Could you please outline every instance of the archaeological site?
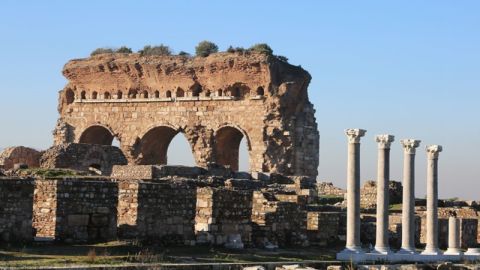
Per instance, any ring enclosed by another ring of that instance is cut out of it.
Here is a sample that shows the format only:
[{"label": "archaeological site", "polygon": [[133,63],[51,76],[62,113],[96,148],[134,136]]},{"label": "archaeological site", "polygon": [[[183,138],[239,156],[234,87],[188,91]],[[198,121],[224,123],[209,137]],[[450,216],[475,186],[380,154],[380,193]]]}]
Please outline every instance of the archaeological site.
[{"label": "archaeological site", "polygon": [[[445,261],[478,260],[480,253],[479,202],[460,200],[438,200],[438,161],[442,147],[438,145],[421,145],[420,140],[396,138],[392,135],[367,135],[363,129],[345,129],[345,152],[348,156],[346,190],[333,186],[330,182],[317,182],[320,146],[320,135],[308,93],[311,75],[299,66],[291,65],[273,55],[254,51],[215,53],[205,57],[163,56],[147,56],[135,53],[101,54],[84,59],[74,59],[65,64],[62,73],[69,82],[59,94],[58,107],[59,117],[53,132],[54,145],[44,151],[18,146],[5,148],[0,155],[0,244],[53,243],[71,244],[126,239],[169,246],[217,246],[240,249],[253,248],[274,250],[286,247],[338,247],[336,259],[343,261]],[[378,142],[378,178],[360,185],[360,141],[363,136]],[[179,166],[169,163],[167,153],[173,138],[178,135],[186,137],[197,166]],[[415,153],[422,148],[428,152],[428,193],[426,199],[415,199]],[[393,143],[404,150],[404,177],[402,182],[390,180],[390,148]],[[239,151],[242,139],[246,142],[250,169],[244,173],[239,171]],[[111,145],[114,140],[119,141],[120,147]]]}]

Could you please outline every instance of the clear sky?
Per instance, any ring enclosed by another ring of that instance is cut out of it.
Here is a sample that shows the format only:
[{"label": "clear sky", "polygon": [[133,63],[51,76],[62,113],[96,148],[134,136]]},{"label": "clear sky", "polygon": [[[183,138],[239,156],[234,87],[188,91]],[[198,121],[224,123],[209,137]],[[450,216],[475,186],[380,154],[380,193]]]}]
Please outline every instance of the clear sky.
[{"label": "clear sky", "polygon": [[[194,54],[194,47],[202,40],[214,41],[223,51],[230,45],[248,47],[256,43],[268,43],[276,54],[287,56],[292,64],[300,65],[313,76],[309,90],[310,100],[315,105],[317,121],[321,135],[319,181],[327,181],[344,188],[346,184],[347,139],[343,130],[347,128],[362,128],[368,131],[362,140],[361,181],[376,179],[377,163],[377,146],[373,139],[375,134],[391,134],[397,136],[391,151],[391,179],[402,180],[403,150],[399,143],[400,139],[410,138],[423,140],[417,154],[416,197],[424,197],[426,189],[426,153],[422,148],[429,144],[441,144],[444,148],[439,160],[439,188],[440,198],[456,197],[480,200],[480,3],[476,0],[425,0],[381,1],[375,0],[257,1],[0,1],[0,114],[2,118],[0,146],[22,145],[45,149],[53,144],[52,134],[58,115],[56,109],[59,90],[67,83],[60,70],[69,59],[88,57],[96,47],[125,45],[137,51],[145,45],[169,45],[178,53],[182,50]],[[174,163],[193,162],[186,140],[177,135],[170,148],[186,150],[169,152],[169,158]],[[244,150],[241,167],[246,168],[247,158]]]}]

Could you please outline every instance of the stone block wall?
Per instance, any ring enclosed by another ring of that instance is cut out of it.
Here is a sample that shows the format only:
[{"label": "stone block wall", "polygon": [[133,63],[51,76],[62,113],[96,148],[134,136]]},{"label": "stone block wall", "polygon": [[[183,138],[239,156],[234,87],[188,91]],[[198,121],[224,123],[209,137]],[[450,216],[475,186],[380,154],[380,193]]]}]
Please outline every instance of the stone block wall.
[{"label": "stone block wall", "polygon": [[6,147],[0,154],[0,168],[8,169],[12,169],[15,164],[22,163],[27,164],[31,168],[35,168],[39,167],[40,159],[44,152],[42,151],[38,151],[34,149],[26,147],[20,146],[15,146],[11,147]]},{"label": "stone block wall", "polygon": [[128,238],[151,239],[160,239],[166,235],[183,235],[184,243],[189,244],[195,244],[195,239],[194,226],[195,222],[196,192],[196,188],[191,186],[181,185],[173,183],[161,183],[127,180],[119,182],[118,224],[120,236]]},{"label": "stone block wall", "polygon": [[255,191],[253,195],[253,206],[252,215],[253,229],[252,240],[256,243],[263,241],[268,241],[280,246],[289,245],[299,245],[303,246],[308,245],[308,240],[306,235],[307,231],[307,212],[300,210],[300,207],[296,203],[292,202],[272,201],[268,199],[274,197],[268,194],[264,194],[259,191]]},{"label": "stone block wall", "polygon": [[345,197],[346,193],[346,190],[336,187],[330,182],[317,182],[316,185],[318,192],[318,196],[321,197],[329,196],[330,197]]},{"label": "stone block wall", "polygon": [[112,169],[112,173],[111,176],[112,178],[123,179],[153,179],[154,173],[154,166],[150,165],[114,165]]},{"label": "stone block wall", "polygon": [[[366,181],[363,186],[360,190],[360,204],[362,208],[367,208],[372,209],[376,208],[377,200],[377,181]],[[389,198],[390,204],[397,204],[402,202],[403,193],[403,189],[401,183],[394,181],[390,181],[389,190]]]},{"label": "stone block wall", "polygon": [[250,242],[252,230],[251,221],[252,215],[253,191],[246,191],[223,189],[205,188],[197,188],[197,198],[195,222],[195,231],[198,235],[200,231],[199,237],[203,238],[206,232],[211,235],[211,242],[217,244],[222,244],[227,242],[229,234],[240,234],[242,238],[242,242]]},{"label": "stone block wall", "polygon": [[16,179],[0,178],[0,243],[5,242],[24,242],[32,240],[32,214],[33,204],[34,184],[34,180],[30,179]]},{"label": "stone block wall", "polygon": [[112,239],[116,239],[117,233],[117,215],[118,193],[118,184],[109,180],[89,179],[65,179],[61,180],[35,180],[34,226],[37,237],[50,237],[60,241],[92,241]]},{"label": "stone block wall", "polygon": [[298,205],[300,210],[305,210],[308,200],[309,196],[307,195],[300,195],[280,194],[275,194],[275,198],[279,201],[289,202],[293,202],[297,204]]},{"label": "stone block wall", "polygon": [[344,213],[334,212],[308,212],[308,220],[307,226],[309,243],[312,245],[326,246],[329,244],[333,244],[339,241],[339,236],[340,219],[342,215],[346,215]]}]

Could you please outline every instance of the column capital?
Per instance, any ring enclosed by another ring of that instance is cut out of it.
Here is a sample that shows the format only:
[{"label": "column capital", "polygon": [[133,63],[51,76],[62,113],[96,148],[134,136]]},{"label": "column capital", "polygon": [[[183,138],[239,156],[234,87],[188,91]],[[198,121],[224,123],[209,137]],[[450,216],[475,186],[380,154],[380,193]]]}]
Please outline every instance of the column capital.
[{"label": "column capital", "polygon": [[416,148],[420,146],[420,144],[421,140],[409,139],[402,139],[404,140],[400,140],[400,142],[406,154],[415,154],[416,152]]},{"label": "column capital", "polygon": [[391,146],[391,144],[394,140],[395,136],[391,135],[375,135],[375,140],[378,144],[379,149],[389,149]]},{"label": "column capital", "polygon": [[427,151],[428,155],[428,159],[438,159],[439,153],[443,151],[442,146],[438,145],[432,145],[428,146],[429,145],[425,146],[425,150]]},{"label": "column capital", "polygon": [[364,136],[366,132],[366,130],[360,129],[345,129],[345,133],[348,137],[348,142],[351,143],[360,143],[360,138]]}]

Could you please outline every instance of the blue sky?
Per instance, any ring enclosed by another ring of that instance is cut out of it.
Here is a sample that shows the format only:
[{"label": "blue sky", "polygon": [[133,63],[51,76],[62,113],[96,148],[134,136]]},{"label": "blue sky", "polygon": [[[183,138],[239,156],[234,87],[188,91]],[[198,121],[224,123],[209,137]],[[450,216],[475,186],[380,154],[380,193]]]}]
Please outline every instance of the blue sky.
[{"label": "blue sky", "polygon": [[[376,179],[377,147],[373,139],[375,134],[391,134],[397,136],[391,151],[392,158],[391,179],[402,180],[403,150],[399,143],[399,139],[410,138],[423,140],[417,154],[417,197],[423,197],[426,189],[426,153],[422,148],[428,144],[441,144],[444,148],[439,161],[440,198],[457,197],[480,200],[480,116],[480,1],[432,1],[341,1],[313,1],[47,1],[0,1],[0,113],[2,120],[0,147],[23,145],[45,149],[52,145],[52,133],[58,114],[56,109],[59,90],[67,83],[61,74],[62,67],[70,59],[87,57],[96,47],[126,45],[136,51],[147,45],[165,44],[172,47],[175,52],[184,51],[194,53],[194,47],[202,40],[214,41],[223,51],[230,45],[248,47],[256,43],[267,42],[277,54],[287,56],[292,64],[301,65],[314,77],[309,88],[310,100],[315,106],[321,136],[320,147],[320,164],[318,181],[327,181],[341,187],[346,187],[346,163],[347,139],[343,132],[344,128],[362,128],[368,131],[362,142],[362,181]],[[187,154],[177,157],[179,150],[168,154],[173,164],[192,160],[186,140],[177,135],[171,148],[184,149]],[[245,150],[242,154],[242,168],[246,167]]]}]

